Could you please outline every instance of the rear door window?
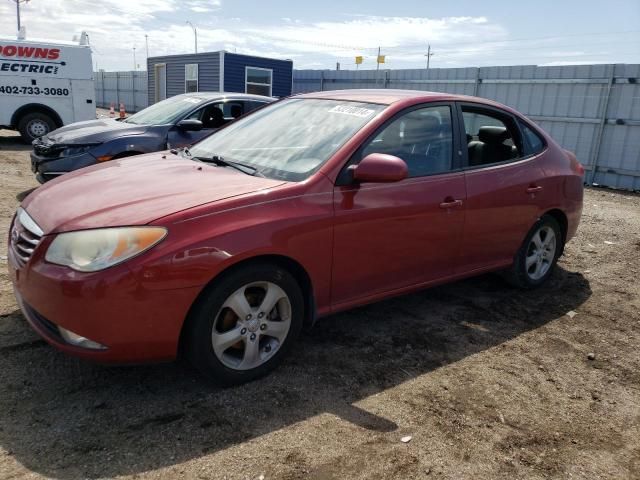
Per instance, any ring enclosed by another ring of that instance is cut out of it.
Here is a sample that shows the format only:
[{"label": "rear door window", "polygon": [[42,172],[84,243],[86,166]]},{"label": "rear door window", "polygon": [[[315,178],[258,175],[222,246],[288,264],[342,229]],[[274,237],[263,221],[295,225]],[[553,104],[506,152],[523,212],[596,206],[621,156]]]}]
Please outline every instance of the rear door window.
[{"label": "rear door window", "polygon": [[513,119],[507,114],[503,114],[479,107],[472,107],[462,106],[462,114],[466,136],[468,157],[468,165],[474,167],[517,160],[523,156],[522,144],[519,132]]}]

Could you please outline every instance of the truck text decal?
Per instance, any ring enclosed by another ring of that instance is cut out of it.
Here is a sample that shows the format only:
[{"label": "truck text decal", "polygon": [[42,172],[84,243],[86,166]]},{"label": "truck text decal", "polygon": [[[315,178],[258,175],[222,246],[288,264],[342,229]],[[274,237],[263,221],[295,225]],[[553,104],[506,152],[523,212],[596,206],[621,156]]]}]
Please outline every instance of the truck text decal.
[{"label": "truck text decal", "polygon": [[0,64],[0,71],[5,72],[11,71],[11,72],[34,73],[41,73],[54,74],[54,75],[58,73],[58,67],[53,65],[32,65],[21,63],[4,63],[4,62]]},{"label": "truck text decal", "polygon": [[60,54],[60,49],[56,48],[49,48],[33,47],[9,45],[0,45],[0,56],[9,57],[30,58],[55,60],[59,58]]},{"label": "truck text decal", "polygon": [[66,65],[65,61],[57,61],[60,57],[60,48],[49,48],[33,47],[10,45],[0,45],[0,72],[35,73],[57,75],[60,66]]},{"label": "truck text decal", "polygon": [[35,86],[20,86],[4,85],[0,84],[0,94],[5,95],[33,95],[56,96],[68,96],[70,92],[69,88],[52,88],[46,87],[42,88]]}]

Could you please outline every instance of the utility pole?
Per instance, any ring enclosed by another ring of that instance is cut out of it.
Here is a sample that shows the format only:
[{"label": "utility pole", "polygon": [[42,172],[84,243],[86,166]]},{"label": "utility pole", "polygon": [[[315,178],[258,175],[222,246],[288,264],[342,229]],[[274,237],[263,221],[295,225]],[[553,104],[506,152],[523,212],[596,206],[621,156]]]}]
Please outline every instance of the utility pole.
[{"label": "utility pole", "polygon": [[189,21],[186,21],[186,23],[190,25],[193,30],[194,34],[195,44],[195,51],[196,55],[198,53],[197,42],[197,30],[195,26]]},{"label": "utility pole", "polygon": [[427,57],[427,63],[426,68],[428,72],[430,65],[430,57],[434,55],[431,51],[431,47],[429,43],[427,53],[425,56]]},{"label": "utility pole", "polygon": [[17,24],[17,30],[19,33],[21,28],[20,9],[20,4],[22,3],[26,3],[30,0],[13,0],[16,4]]},{"label": "utility pole", "polygon": [[137,69],[136,54],[136,47],[133,47],[133,53],[134,71],[138,70]]}]

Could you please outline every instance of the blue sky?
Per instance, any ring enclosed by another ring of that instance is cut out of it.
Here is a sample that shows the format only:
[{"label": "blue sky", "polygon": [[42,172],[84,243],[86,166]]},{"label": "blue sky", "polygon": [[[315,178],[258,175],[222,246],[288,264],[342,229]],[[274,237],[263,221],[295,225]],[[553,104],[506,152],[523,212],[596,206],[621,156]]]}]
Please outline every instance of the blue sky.
[{"label": "blue sky", "polygon": [[[98,67],[107,70],[133,69],[133,47],[136,47],[136,59],[143,70],[145,63],[145,34],[149,35],[149,56],[193,52],[193,32],[185,21],[190,20],[198,29],[199,51],[225,50],[251,54],[293,59],[295,68],[334,68],[338,61],[343,68],[354,68],[355,55],[365,56],[362,68],[375,68],[376,49],[380,46],[387,59],[386,68],[424,68],[427,43],[432,45],[431,68],[523,64],[640,63],[640,0],[585,0],[489,1],[465,0],[452,2],[424,0],[367,1],[361,0],[286,1],[212,0],[34,0],[22,7],[22,19],[29,37],[68,40],[83,29],[89,33]],[[15,5],[12,0],[0,0],[0,36],[15,36]]]}]

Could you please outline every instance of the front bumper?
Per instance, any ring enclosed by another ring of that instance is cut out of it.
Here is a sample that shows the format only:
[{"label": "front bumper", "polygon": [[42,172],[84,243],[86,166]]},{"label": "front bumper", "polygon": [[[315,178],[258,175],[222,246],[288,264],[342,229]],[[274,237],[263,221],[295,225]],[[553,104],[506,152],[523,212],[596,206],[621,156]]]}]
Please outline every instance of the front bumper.
[{"label": "front bumper", "polygon": [[54,158],[41,156],[32,151],[30,155],[32,171],[36,174],[36,178],[40,183],[44,183],[66,173],[88,166],[98,163],[97,159],[92,154],[87,152],[77,155],[66,157],[60,157]]},{"label": "front bumper", "polygon": [[[50,344],[67,354],[104,363],[138,363],[169,360],[176,358],[180,333],[187,313],[200,291],[200,287],[193,287],[165,290],[150,290],[123,264],[103,271],[89,274],[77,272],[67,268],[47,263],[43,258],[51,238],[44,237],[42,242],[24,267],[20,268],[11,248],[8,257],[9,274],[13,284],[17,302],[31,327]],[[59,333],[58,326],[99,343],[107,347],[100,350],[78,347],[66,342]]]}]

